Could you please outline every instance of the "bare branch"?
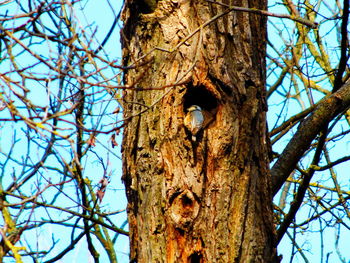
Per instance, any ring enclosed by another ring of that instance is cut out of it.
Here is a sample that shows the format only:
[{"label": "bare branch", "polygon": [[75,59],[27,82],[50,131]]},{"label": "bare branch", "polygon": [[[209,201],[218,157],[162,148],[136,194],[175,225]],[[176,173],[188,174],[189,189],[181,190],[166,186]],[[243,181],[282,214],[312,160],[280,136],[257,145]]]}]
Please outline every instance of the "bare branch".
[{"label": "bare branch", "polygon": [[340,90],[330,96],[323,99],[309,117],[306,118],[300,125],[296,133],[287,145],[278,159],[271,169],[272,181],[272,191],[274,196],[277,193],[290,174],[295,168],[296,165],[317,135],[332,119],[342,112],[350,107],[350,81],[346,82]]}]

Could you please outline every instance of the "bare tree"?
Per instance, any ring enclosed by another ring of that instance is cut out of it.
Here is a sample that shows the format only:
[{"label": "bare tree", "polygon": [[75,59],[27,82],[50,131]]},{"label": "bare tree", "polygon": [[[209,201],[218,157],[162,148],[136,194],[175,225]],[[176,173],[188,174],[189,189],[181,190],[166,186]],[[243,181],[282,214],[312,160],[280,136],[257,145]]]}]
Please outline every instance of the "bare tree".
[{"label": "bare tree", "polygon": [[[271,168],[273,195],[282,189],[281,194],[276,196],[275,214],[277,226],[277,243],[284,237],[292,243],[290,262],[297,255],[306,261],[311,255],[307,249],[303,250],[301,245],[306,240],[302,237],[304,232],[314,232],[320,242],[313,246],[313,251],[319,251],[317,260],[323,262],[343,260],[342,253],[348,253],[340,248],[345,244],[343,238],[348,234],[349,228],[348,187],[345,183],[348,179],[349,163],[344,163],[349,160],[345,144],[349,139],[349,93],[350,89],[349,74],[349,32],[348,28],[349,12],[349,1],[337,1],[332,5],[326,1],[306,1],[302,3],[294,3],[290,1],[283,1],[284,8],[292,17],[300,17],[318,23],[316,28],[306,27],[299,23],[278,23],[276,19],[271,18],[270,23],[272,29],[268,46],[268,71],[273,82],[269,85],[267,93],[269,101],[275,100],[279,106],[270,102],[270,108],[274,113],[270,115],[273,119],[270,123],[270,136],[274,150],[274,162]],[[283,45],[276,47],[276,41],[271,41],[277,37],[282,40]],[[342,238],[337,234],[341,228]],[[334,235],[328,232],[333,229]],[[327,242],[333,246],[326,246]]]},{"label": "bare tree", "polygon": [[[77,251],[79,245],[96,262],[116,262],[120,246],[117,240],[130,235],[130,260],[136,262],[278,262],[282,258],[291,262],[300,258],[306,262],[315,262],[310,252],[318,253],[317,262],[346,261],[349,256],[343,249],[350,227],[348,172],[349,110],[350,103],[348,18],[350,2],[304,1],[269,1],[269,12],[266,1],[155,1],[126,0],[122,16],[124,23],[121,33],[123,48],[123,61],[119,61],[114,37],[120,24],[119,8],[113,3],[103,2],[111,17],[106,31],[89,17],[90,1],[0,1],[0,179],[0,262],[12,258],[16,261],[55,262]],[[120,142],[123,129],[123,178],[127,192],[129,233],[126,229],[124,202],[117,198],[120,160]],[[190,116],[197,116],[197,126],[193,128]],[[315,234],[319,244],[307,245]],[[284,244],[279,253],[275,249],[280,244]],[[266,20],[270,31],[266,38]],[[289,243],[289,252],[283,248]]]},{"label": "bare tree", "polygon": [[[296,251],[305,257],[297,243],[296,234],[309,222],[320,218],[320,209],[327,208],[335,221],[340,221],[348,227],[348,213],[345,219],[335,214],[333,209],[348,210],[345,193],[348,189],[341,190],[332,167],[349,159],[347,155],[331,162],[327,145],[347,134],[350,128],[343,124],[349,107],[348,54],[348,0],[331,8],[324,1],[297,3],[285,0],[281,4],[290,14],[276,14],[267,11],[263,1],[233,1],[225,2],[205,0],[200,1],[126,1],[124,15],[123,46],[124,66],[138,66],[126,72],[125,82],[130,89],[125,93],[123,106],[126,119],[130,120],[124,131],[123,170],[129,204],[128,210],[131,245],[131,259],[140,262],[263,262],[279,261],[273,250],[290,227],[293,234],[288,233],[294,245],[291,260]],[[265,16],[286,19],[273,23],[283,47],[270,38],[268,74],[275,74],[275,83],[269,86],[266,96],[283,105],[270,133],[274,150],[270,154],[272,169],[268,170],[269,138],[265,134],[265,42]],[[186,124],[186,114],[191,105],[199,105],[205,120],[200,132],[195,134],[196,140],[191,139],[191,131]],[[330,29],[339,37],[336,62],[331,61],[322,38],[327,23],[335,23]],[[306,220],[299,225],[295,220],[307,192],[312,205]],[[320,170],[329,170],[334,185],[330,186],[312,182],[313,175]],[[275,205],[277,233],[272,230],[272,212],[269,198],[277,194],[284,187],[279,206]],[[288,106],[294,98],[299,104],[298,111]],[[289,143],[276,146],[287,133]],[[327,197],[326,204],[321,197]]]},{"label": "bare tree", "polygon": [[120,235],[127,235],[127,232],[118,226],[118,214],[124,213],[124,203],[117,201],[106,206],[106,202],[102,203],[106,190],[115,194],[116,188],[108,185],[110,180],[116,181],[121,175],[115,173],[116,166],[112,163],[119,161],[117,137],[122,126],[118,101],[120,94],[120,70],[116,55],[113,59],[105,52],[104,47],[116,26],[119,18],[116,12],[110,23],[110,30],[102,40],[95,37],[97,27],[84,19],[85,11],[88,7],[82,2],[56,1],[6,1],[1,4],[0,42],[1,46],[1,134],[3,150],[1,152],[1,168],[0,205],[2,214],[0,254],[0,262],[7,255],[15,258],[17,262],[21,262],[23,257],[32,257],[33,261],[55,262],[74,249],[78,242],[86,242],[89,251],[95,262],[99,261],[100,254],[105,254],[111,262],[117,262],[115,246],[116,238]]}]

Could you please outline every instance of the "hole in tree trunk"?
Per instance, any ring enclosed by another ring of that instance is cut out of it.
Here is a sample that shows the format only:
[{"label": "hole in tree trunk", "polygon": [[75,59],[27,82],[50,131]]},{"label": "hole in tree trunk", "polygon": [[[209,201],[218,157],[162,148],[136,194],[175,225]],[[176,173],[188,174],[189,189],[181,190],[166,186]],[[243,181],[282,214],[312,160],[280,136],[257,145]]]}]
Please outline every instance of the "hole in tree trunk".
[{"label": "hole in tree trunk", "polygon": [[186,196],[184,196],[181,198],[183,207],[191,207],[193,205],[193,201],[185,195]]},{"label": "hole in tree trunk", "polygon": [[201,263],[202,261],[202,255],[200,253],[196,252],[197,253],[193,253],[189,258],[189,263]]},{"label": "hole in tree trunk", "polygon": [[201,107],[204,110],[209,111],[207,112],[215,111],[217,107],[217,100],[203,85],[197,86],[193,86],[191,83],[187,85],[187,92],[184,97],[184,111],[193,105],[197,105]]}]

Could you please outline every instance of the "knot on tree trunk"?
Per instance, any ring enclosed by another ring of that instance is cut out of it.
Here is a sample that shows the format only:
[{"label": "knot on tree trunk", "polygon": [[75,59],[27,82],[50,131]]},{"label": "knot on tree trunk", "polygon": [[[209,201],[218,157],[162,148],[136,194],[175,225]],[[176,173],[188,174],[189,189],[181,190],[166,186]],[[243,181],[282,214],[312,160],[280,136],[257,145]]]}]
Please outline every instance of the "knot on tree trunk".
[{"label": "knot on tree trunk", "polygon": [[190,227],[195,219],[198,215],[200,206],[198,201],[195,196],[190,190],[186,189],[178,194],[172,201],[170,205],[170,215],[175,224],[175,228],[179,228],[184,230]]}]

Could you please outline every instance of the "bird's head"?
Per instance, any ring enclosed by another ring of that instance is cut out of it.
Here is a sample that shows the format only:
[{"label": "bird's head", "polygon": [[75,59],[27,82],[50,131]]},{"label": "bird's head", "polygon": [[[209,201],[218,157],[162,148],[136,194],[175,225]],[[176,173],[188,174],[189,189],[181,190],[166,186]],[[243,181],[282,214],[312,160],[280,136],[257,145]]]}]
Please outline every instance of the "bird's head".
[{"label": "bird's head", "polygon": [[188,112],[197,111],[201,111],[201,110],[200,106],[196,105],[194,105],[190,106],[187,110]]}]

